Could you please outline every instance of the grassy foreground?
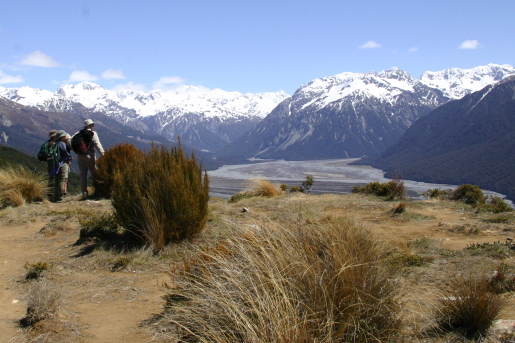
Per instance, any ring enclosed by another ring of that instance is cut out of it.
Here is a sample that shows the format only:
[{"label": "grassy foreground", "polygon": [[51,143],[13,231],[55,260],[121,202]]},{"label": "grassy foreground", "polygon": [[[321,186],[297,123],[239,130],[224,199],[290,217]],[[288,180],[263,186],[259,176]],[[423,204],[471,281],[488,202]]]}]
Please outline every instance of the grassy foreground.
[{"label": "grassy foreground", "polygon": [[[216,198],[209,201],[209,220],[205,229],[197,238],[168,246],[157,254],[145,247],[128,248],[120,241],[95,237],[79,240],[81,223],[103,219],[113,211],[110,201],[71,201],[57,205],[45,202],[0,210],[1,239],[9,245],[9,237],[23,228],[32,228],[25,237],[18,237],[20,258],[16,269],[2,271],[3,275],[11,274],[8,292],[20,299],[27,312],[16,317],[20,327],[14,336],[15,342],[118,342],[187,342],[192,341],[215,342],[465,342],[473,341],[510,342],[515,336],[491,325],[495,319],[515,319],[513,292],[515,285],[513,250],[506,239],[515,231],[514,213],[500,214],[480,213],[464,204],[435,200],[404,203],[403,212],[395,211],[400,204],[361,194],[317,196],[297,193],[270,198],[252,197],[231,204]],[[11,255],[17,257],[16,245],[12,244]]]}]

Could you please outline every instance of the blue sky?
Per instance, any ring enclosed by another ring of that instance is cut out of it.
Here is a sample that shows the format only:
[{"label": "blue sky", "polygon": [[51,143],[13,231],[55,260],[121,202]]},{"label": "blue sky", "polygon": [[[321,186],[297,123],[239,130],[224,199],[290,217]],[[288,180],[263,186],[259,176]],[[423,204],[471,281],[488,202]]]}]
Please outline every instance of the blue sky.
[{"label": "blue sky", "polygon": [[418,78],[424,71],[435,71],[451,68],[469,68],[490,63],[515,65],[515,22],[512,17],[515,10],[515,0],[444,0],[316,0],[227,0],[113,1],[18,0],[0,2],[0,86],[9,88],[27,86],[54,91],[62,84],[92,81],[108,89],[170,89],[182,85],[190,85],[253,93],[284,90],[291,95],[300,86],[316,78],[347,72],[381,71],[396,66]]}]

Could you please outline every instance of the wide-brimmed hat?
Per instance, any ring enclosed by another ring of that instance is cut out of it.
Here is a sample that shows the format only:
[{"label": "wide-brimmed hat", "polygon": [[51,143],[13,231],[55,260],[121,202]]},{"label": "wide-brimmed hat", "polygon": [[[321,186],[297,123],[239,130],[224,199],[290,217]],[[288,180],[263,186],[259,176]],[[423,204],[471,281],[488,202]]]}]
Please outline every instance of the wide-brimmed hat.
[{"label": "wide-brimmed hat", "polygon": [[88,119],[84,121],[84,126],[85,128],[95,123],[92,121],[94,120]]},{"label": "wide-brimmed hat", "polygon": [[53,130],[49,131],[49,137],[56,136],[57,132],[57,130]]},{"label": "wide-brimmed hat", "polygon": [[56,139],[58,139],[66,136],[67,134],[67,132],[63,130],[58,130],[56,134]]}]

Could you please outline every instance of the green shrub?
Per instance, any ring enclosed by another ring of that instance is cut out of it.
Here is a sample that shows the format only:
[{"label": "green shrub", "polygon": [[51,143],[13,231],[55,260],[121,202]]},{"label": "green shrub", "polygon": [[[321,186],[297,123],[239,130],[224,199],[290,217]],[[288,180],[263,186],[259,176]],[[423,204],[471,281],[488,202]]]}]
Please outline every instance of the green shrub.
[{"label": "green shrub", "polygon": [[301,187],[305,192],[310,193],[312,187],[314,183],[314,176],[312,175],[307,175],[305,179],[301,184]]},{"label": "green shrub", "polygon": [[460,278],[452,280],[450,289],[444,293],[443,297],[439,299],[439,305],[437,317],[437,321],[440,328],[444,330],[456,332],[469,339],[477,339],[485,336],[488,330],[500,312],[502,307],[502,299],[497,295],[490,292],[490,287],[487,279],[471,276],[468,278]]},{"label": "green shrub", "polygon": [[155,249],[161,249],[171,242],[193,237],[200,233],[204,227],[208,216],[209,182],[207,173],[203,173],[193,154],[189,157],[185,156],[181,145],[168,151],[164,146],[160,148],[154,145],[142,160],[135,160],[133,164],[116,172],[111,196],[116,218],[120,225],[142,239]]},{"label": "green shrub", "polygon": [[446,200],[450,199],[451,195],[452,195],[453,191],[452,189],[446,189],[444,190],[439,188],[435,188],[433,189],[429,189],[425,192],[422,195],[428,198],[433,199],[433,198],[438,199]]},{"label": "green shrub", "polygon": [[509,212],[513,211],[513,208],[501,198],[496,196],[489,196],[486,198],[486,202],[482,207],[482,209],[494,213],[498,213]]},{"label": "green shrub", "polygon": [[458,201],[474,206],[477,206],[486,203],[486,198],[483,193],[479,186],[475,185],[466,184],[462,184],[456,188],[453,192],[450,198],[451,200]]},{"label": "green shrub", "polygon": [[385,197],[386,200],[390,200],[405,199],[405,187],[403,181],[398,179],[396,179],[385,183],[375,182],[369,183],[364,186],[354,186],[352,190],[353,193],[360,193],[374,195],[381,197]]},{"label": "green shrub", "polygon": [[25,278],[27,280],[31,280],[40,278],[43,274],[46,271],[50,269],[50,265],[45,262],[39,262],[31,264],[27,262],[24,267],[27,271]]},{"label": "green shrub", "polygon": [[95,190],[94,197],[103,198],[110,198],[111,194],[111,190],[114,182],[114,176],[120,169],[125,168],[134,169],[131,167],[136,161],[143,160],[145,157],[144,153],[137,149],[134,145],[125,143],[116,145],[107,150],[103,156],[96,161],[96,170],[93,179],[93,186]]},{"label": "green shrub", "polygon": [[79,235],[79,241],[84,241],[91,238],[98,238],[104,240],[108,240],[114,238],[118,234],[119,230],[119,226],[113,213],[111,212],[84,212],[79,217],[79,223],[81,227]]}]

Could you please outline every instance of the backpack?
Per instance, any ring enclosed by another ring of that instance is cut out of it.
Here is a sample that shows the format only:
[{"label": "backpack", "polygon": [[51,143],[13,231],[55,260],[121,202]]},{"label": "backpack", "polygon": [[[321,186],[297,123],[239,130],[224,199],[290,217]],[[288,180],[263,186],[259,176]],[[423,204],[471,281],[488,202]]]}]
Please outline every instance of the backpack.
[{"label": "backpack", "polygon": [[38,153],[38,160],[47,162],[51,164],[52,165],[56,165],[59,163],[60,159],[60,150],[57,143],[58,142],[48,141],[41,145],[40,149]]},{"label": "backpack", "polygon": [[71,141],[71,145],[74,152],[78,154],[86,154],[90,151],[92,139],[95,132],[85,129],[82,130],[80,130],[77,134],[72,137]]}]

